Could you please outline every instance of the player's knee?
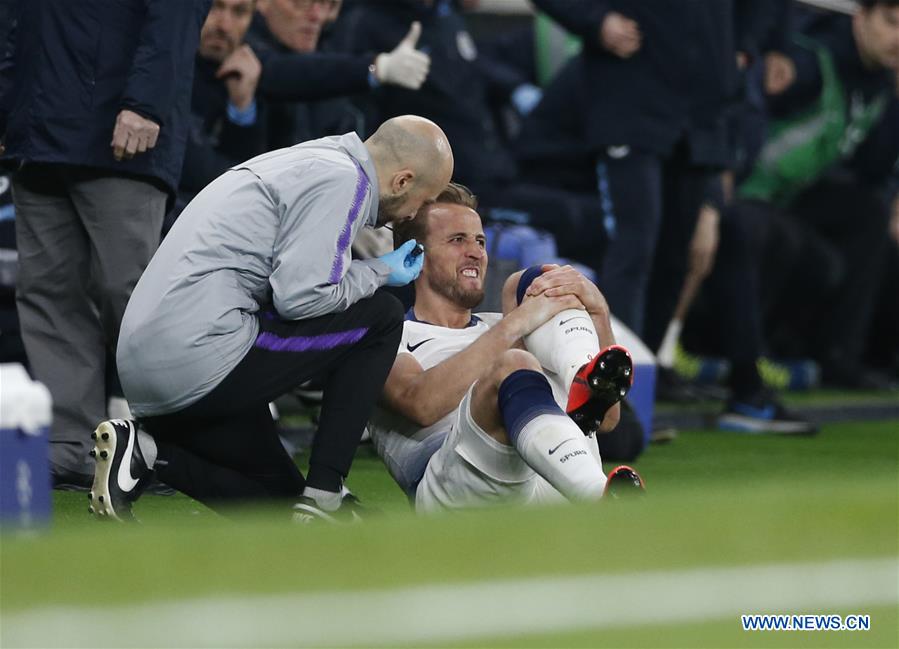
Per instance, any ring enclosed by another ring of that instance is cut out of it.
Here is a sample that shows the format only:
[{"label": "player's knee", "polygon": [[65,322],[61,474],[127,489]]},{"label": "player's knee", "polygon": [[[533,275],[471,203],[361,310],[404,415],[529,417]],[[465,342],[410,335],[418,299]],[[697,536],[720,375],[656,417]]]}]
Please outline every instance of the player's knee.
[{"label": "player's knee", "polygon": [[503,353],[498,362],[494,365],[493,374],[494,384],[497,385],[503,381],[506,377],[519,370],[530,370],[542,372],[542,368],[539,362],[534,355],[527,351],[519,349],[510,349]]}]

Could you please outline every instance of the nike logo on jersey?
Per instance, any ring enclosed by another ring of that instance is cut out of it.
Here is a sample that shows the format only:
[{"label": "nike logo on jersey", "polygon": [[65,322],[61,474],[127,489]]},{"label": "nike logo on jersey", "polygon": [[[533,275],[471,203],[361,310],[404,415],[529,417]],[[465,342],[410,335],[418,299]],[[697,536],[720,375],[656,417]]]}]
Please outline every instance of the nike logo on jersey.
[{"label": "nike logo on jersey", "polygon": [[580,319],[589,319],[585,316],[576,316],[559,322],[559,326],[563,326],[569,322]]},{"label": "nike logo on jersey", "polygon": [[573,441],[574,438],[570,438],[565,440],[553,448],[548,451],[549,455],[551,455],[555,453],[560,447],[569,441]]},{"label": "nike logo on jersey", "polygon": [[412,343],[407,343],[407,348],[409,352],[413,352],[417,349],[422,345],[435,339],[432,338],[430,339],[426,339],[414,345],[410,344]]}]

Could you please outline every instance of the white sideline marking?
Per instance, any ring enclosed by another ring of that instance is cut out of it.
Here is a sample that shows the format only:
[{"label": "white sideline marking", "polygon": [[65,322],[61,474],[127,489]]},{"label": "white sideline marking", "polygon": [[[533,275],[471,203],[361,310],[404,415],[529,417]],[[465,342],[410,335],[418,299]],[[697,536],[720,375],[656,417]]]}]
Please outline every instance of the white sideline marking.
[{"label": "white sideline marking", "polygon": [[124,647],[293,646],[386,645],[447,641],[672,622],[685,622],[733,617],[735,633],[739,628],[738,614],[809,612],[865,613],[865,606],[896,604],[899,599],[899,558],[823,562],[819,563],[770,564],[746,567],[570,577],[534,578],[361,591],[253,596],[206,597],[121,606],[45,607],[3,616],[0,646]]}]

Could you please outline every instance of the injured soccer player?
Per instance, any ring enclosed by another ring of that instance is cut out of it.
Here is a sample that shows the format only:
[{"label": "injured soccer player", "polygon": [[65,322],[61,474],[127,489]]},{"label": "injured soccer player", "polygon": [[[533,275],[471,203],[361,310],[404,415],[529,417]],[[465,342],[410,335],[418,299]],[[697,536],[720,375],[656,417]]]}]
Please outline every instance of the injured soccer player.
[{"label": "injured soccer player", "polygon": [[395,246],[413,238],[424,245],[424,266],[415,284],[415,302],[406,315],[401,343],[378,406],[368,426],[375,446],[394,479],[406,491],[419,513],[502,502],[531,503],[599,500],[613,488],[642,490],[642,479],[627,466],[605,475],[595,435],[610,431],[619,423],[620,401],[630,388],[633,372],[630,354],[614,342],[606,300],[594,284],[571,266],[546,265],[515,273],[504,283],[503,314],[472,312],[483,299],[487,264],[486,240],[475,198],[464,186],[451,183],[433,203],[426,204],[414,219],[395,226]]}]

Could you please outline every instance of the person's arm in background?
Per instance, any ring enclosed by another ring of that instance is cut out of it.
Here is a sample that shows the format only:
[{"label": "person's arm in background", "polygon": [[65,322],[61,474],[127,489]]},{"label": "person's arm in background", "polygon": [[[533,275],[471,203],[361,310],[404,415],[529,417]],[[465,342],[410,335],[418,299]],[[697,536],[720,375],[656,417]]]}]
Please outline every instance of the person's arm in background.
[{"label": "person's arm in background", "polygon": [[706,278],[714,266],[720,238],[720,222],[721,212],[725,203],[725,183],[726,173],[710,173],[707,182],[704,199],[700,207],[696,224],[689,248],[688,273],[702,279]]},{"label": "person's arm in background", "polygon": [[622,14],[612,10],[607,2],[598,2],[594,0],[533,0],[533,4],[569,31],[581,37],[586,48],[594,49],[599,48],[621,58],[627,58],[638,52],[642,44],[642,36],[639,25],[633,20]]},{"label": "person's arm in background", "polygon": [[[792,2],[776,2],[767,14],[767,29],[758,35],[762,38],[758,41],[759,49],[759,56],[763,57],[763,87],[766,94],[771,95],[779,94],[791,86],[796,78],[797,70],[792,58],[784,54],[790,47],[791,36],[796,29],[796,24],[794,6]],[[750,7],[753,3],[746,2]]]},{"label": "person's arm in background", "polygon": [[269,51],[262,54],[263,70],[259,89],[264,96],[277,100],[306,101],[334,98],[366,92],[381,84],[395,85],[414,90],[420,88],[429,73],[430,57],[415,48],[420,34],[420,25],[414,22],[407,35],[388,52],[368,56],[344,53],[297,53],[283,54]]},{"label": "person's arm in background", "polygon": [[369,61],[357,56],[333,53],[287,53],[264,52],[259,54],[262,62],[262,72],[259,84],[259,91],[264,97],[275,100],[296,101],[311,101],[349,95],[368,91],[370,87],[369,76]]},{"label": "person's arm in background", "polygon": [[[784,28],[772,31],[766,44],[764,79],[764,90],[768,111],[773,118],[788,115],[798,109],[802,109],[818,97],[822,89],[822,78],[816,53],[800,43],[803,37],[795,30],[802,21],[791,8],[780,16],[784,23]],[[805,26],[814,33],[818,22],[813,21]]]},{"label": "person's arm in background", "polygon": [[525,116],[530,113],[542,97],[542,90],[537,86],[534,41],[534,31],[532,26],[507,32],[478,43],[478,55],[476,62],[478,70],[487,83],[488,96],[492,105],[497,106],[512,105],[520,116]]},{"label": "person's arm in background", "polygon": [[589,169],[590,183],[594,182],[595,155],[582,136],[585,127],[581,119],[581,111],[570,110],[571,106],[580,105],[585,99],[581,73],[582,61],[576,56],[563,65],[555,76],[544,89],[541,100],[522,122],[522,130],[515,144],[516,153],[520,161],[538,161],[542,163],[559,164],[567,168],[574,163],[579,168]]},{"label": "person's arm in background", "polygon": [[263,152],[265,147],[265,133],[262,102],[257,99],[257,91],[262,69],[260,61],[250,47],[244,44],[233,52],[222,63],[217,73],[217,77],[223,80],[228,92],[226,115],[219,138],[217,151],[231,161],[229,166],[255,156]]},{"label": "person's arm in background", "polygon": [[768,51],[781,51],[786,44],[787,36],[790,25],[791,3],[780,0],[736,0],[734,13],[736,44],[738,55],[742,54],[745,58],[745,68]]},{"label": "person's arm in background", "polygon": [[194,52],[183,47],[182,43],[191,41],[190,35],[193,31],[198,34],[210,4],[208,0],[145,0],[145,18],[121,101],[121,109],[114,125],[111,145],[115,159],[128,159],[155,147],[160,129],[165,127],[164,116],[169,114],[175,100],[173,79],[193,65]]},{"label": "person's arm in background", "polygon": [[[208,137],[205,131],[199,125],[189,131],[181,177],[179,183],[179,190],[195,194],[229,168],[265,151],[266,135],[263,103],[255,97],[261,69],[261,65],[250,47],[245,44],[232,53],[220,66],[217,76],[222,79],[228,91],[224,114],[215,138]],[[194,120],[200,121],[203,116],[194,116]]]}]

